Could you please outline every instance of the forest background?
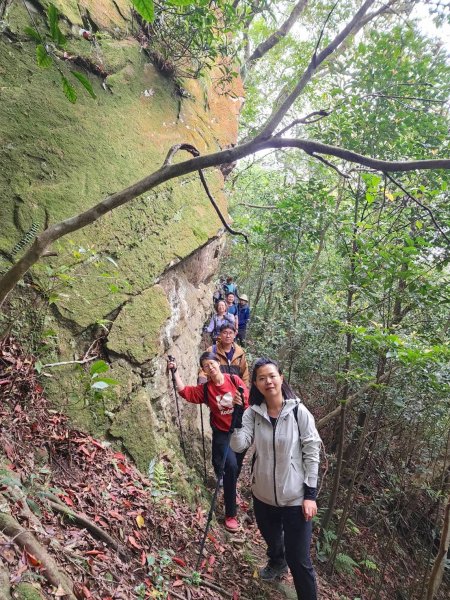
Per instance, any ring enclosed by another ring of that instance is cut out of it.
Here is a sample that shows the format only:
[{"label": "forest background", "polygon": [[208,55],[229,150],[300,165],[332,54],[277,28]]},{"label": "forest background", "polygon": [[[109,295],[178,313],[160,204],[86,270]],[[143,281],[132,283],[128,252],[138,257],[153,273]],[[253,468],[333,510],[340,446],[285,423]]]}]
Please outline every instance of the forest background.
[{"label": "forest background", "polygon": [[[239,290],[249,294],[252,313],[248,351],[251,357],[270,356],[279,360],[289,381],[316,415],[329,457],[328,470],[320,498],[320,528],[317,558],[342,572],[360,569],[376,584],[405,550],[418,569],[396,598],[421,598],[425,592],[423,573],[431,566],[432,540],[439,528],[436,517],[448,503],[450,422],[449,417],[449,219],[448,172],[416,173],[401,178],[343,164],[334,165],[277,149],[242,163],[228,178],[234,227],[249,234],[249,244],[232,240],[225,270],[236,278]],[[301,115],[311,114],[298,127],[301,134],[366,155],[403,156],[445,155],[448,150],[448,52],[441,40],[429,38],[413,10],[407,24],[391,14],[357,36],[352,45],[329,62],[302,97]],[[269,99],[279,94],[279,84],[291,81],[293,55],[301,68],[314,41],[314,21],[299,28],[300,35],[286,36],[248,76],[241,128],[246,136],[257,129]],[[252,43],[257,46],[267,35],[266,25],[260,21],[251,32]],[[378,531],[377,549],[365,547],[364,539],[370,529]],[[339,21],[342,3],[329,19]]]}]

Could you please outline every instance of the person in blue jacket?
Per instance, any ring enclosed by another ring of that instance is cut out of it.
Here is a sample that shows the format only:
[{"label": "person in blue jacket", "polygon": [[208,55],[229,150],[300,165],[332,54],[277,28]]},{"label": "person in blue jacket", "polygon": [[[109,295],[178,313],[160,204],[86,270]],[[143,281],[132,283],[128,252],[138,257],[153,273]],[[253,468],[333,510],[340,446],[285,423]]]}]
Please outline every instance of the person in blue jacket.
[{"label": "person in blue jacket", "polygon": [[248,297],[243,293],[239,298],[238,311],[237,309],[238,323],[238,327],[237,338],[236,338],[241,346],[245,345],[246,332],[248,324],[250,317],[250,308],[248,304]]}]

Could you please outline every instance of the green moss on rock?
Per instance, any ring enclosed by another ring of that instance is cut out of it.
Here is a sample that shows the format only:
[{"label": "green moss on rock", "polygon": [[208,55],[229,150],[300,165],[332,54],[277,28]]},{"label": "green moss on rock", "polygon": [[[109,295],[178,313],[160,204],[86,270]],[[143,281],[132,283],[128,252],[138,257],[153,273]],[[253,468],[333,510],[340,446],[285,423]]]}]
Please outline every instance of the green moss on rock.
[{"label": "green moss on rock", "polygon": [[43,600],[43,597],[37,588],[33,585],[29,583],[24,582],[18,584],[14,589],[15,596],[16,600]]},{"label": "green moss on rock", "polygon": [[163,289],[157,285],[145,291],[125,305],[116,319],[108,337],[108,346],[109,350],[126,357],[134,363],[143,363],[155,357],[158,353],[160,346],[161,328],[170,315],[170,307]]},{"label": "green moss on rock", "polygon": [[138,394],[133,397],[129,403],[125,405],[117,415],[109,431],[114,436],[121,439],[128,452],[130,453],[136,464],[144,473],[147,471],[150,460],[157,455],[160,449],[158,441],[159,437],[157,433],[158,425],[156,416],[153,411],[152,407],[145,390],[141,390]]}]

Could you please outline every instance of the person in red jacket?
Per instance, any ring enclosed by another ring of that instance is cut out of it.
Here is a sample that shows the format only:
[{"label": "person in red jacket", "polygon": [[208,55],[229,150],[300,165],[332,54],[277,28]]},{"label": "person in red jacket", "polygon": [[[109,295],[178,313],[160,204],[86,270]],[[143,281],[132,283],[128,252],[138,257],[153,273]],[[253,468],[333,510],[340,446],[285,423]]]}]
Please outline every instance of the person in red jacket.
[{"label": "person in red jacket", "polygon": [[177,370],[176,362],[173,360],[168,362],[168,368],[174,372],[175,383],[180,396],[190,403],[199,404],[206,402],[210,410],[210,419],[212,431],[212,463],[217,477],[219,477],[222,464],[226,453],[226,460],[223,478],[225,513],[225,528],[233,533],[238,531],[239,525],[237,520],[236,491],[237,481],[241,467],[244,453],[236,453],[229,448],[230,429],[235,400],[242,399],[237,387],[242,387],[244,391],[244,406],[248,407],[248,390],[241,378],[237,376],[221,372],[219,356],[210,352],[204,352],[200,357],[200,365],[207,377],[207,383],[194,386],[185,386]]}]

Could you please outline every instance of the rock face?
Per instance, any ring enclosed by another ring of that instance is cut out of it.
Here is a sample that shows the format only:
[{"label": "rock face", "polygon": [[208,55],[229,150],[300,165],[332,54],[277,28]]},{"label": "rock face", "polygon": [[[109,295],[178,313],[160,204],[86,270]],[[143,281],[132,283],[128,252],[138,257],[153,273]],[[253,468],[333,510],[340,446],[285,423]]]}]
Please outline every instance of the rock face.
[{"label": "rock face", "polygon": [[[47,31],[46,2],[27,4],[30,14],[22,2],[0,2],[6,33],[0,35],[0,81],[2,109],[0,116],[0,224],[0,271],[4,271],[42,228],[89,208],[106,196],[124,188],[160,167],[171,145],[182,142],[193,144],[204,154],[236,143],[239,100],[219,95],[196,80],[174,80],[158,72],[132,32],[131,6],[124,0],[76,3],[62,0],[54,2],[61,14],[60,26],[68,40],[67,51],[46,70],[36,65],[36,42],[24,35],[25,27],[36,26],[42,32]],[[39,317],[33,345],[44,334],[43,363],[79,360],[95,339],[100,339],[97,347],[111,364],[109,376],[120,383],[100,396],[92,391],[88,366],[66,365],[45,380],[48,393],[84,429],[118,439],[142,469],[167,443],[177,445],[174,408],[163,356],[166,352],[177,356],[186,383],[195,382],[202,325],[211,310],[211,281],[217,271],[223,242],[221,225],[195,173],[160,187],[105,216],[52,248],[56,256],[44,259],[29,273],[20,301],[16,292],[9,302],[10,314],[25,314],[24,321]],[[217,169],[206,174],[210,188],[225,216],[226,207],[221,170]],[[71,104],[64,96],[60,69],[77,90],[77,103]],[[80,71],[91,83],[97,98],[92,99],[69,72]],[[187,431],[196,421],[198,412],[182,405]],[[88,25],[97,33],[87,40],[79,32]],[[14,323],[15,333],[23,336],[25,329]]]}]

